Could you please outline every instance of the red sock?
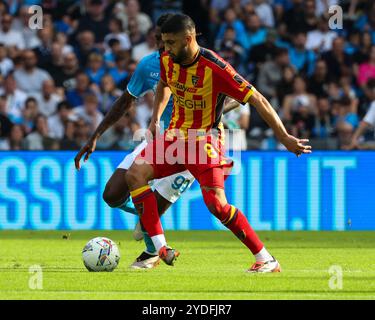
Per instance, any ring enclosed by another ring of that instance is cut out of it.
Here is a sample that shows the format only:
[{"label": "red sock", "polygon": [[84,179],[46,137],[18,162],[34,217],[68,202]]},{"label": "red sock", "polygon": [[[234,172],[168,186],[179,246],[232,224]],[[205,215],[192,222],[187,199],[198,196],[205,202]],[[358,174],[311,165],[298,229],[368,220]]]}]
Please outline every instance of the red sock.
[{"label": "red sock", "polygon": [[141,223],[146,230],[149,236],[152,237],[156,235],[163,234],[163,231],[158,212],[157,202],[156,198],[154,194],[149,186],[145,186],[135,190],[131,192],[132,199],[135,206],[140,216]]},{"label": "red sock", "polygon": [[264,246],[257,235],[255,231],[253,230],[244,214],[238,209],[228,204],[224,208],[225,212],[229,212],[229,210],[234,210],[234,214],[232,219],[225,225],[229,229],[249,248],[254,255],[260,252],[260,251]]}]

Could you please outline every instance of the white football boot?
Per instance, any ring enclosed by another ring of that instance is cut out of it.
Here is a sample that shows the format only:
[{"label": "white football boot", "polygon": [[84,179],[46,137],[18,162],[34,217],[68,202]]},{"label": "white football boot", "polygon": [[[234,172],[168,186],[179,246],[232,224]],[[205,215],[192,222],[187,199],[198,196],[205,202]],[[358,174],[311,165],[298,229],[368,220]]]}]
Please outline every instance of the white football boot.
[{"label": "white football boot", "polygon": [[159,265],[159,264],[161,260],[159,256],[160,255],[152,255],[144,251],[130,266],[131,269],[150,269],[154,268]]},{"label": "white football boot", "polygon": [[255,262],[250,269],[249,269],[245,272],[254,273],[266,273],[281,272],[281,267],[278,261],[273,257],[272,256],[273,260],[271,260],[263,262]]}]

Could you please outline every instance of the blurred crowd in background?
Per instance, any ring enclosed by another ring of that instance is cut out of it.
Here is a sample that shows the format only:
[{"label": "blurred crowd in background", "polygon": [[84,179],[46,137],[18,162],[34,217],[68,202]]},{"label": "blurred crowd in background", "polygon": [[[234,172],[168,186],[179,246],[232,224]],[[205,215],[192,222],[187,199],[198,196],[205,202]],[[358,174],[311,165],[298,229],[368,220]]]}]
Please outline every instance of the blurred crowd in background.
[{"label": "blurred crowd in background", "polygon": [[[75,150],[82,146],[126,87],[140,59],[156,50],[154,26],[158,17],[165,12],[182,12],[191,16],[196,23],[200,45],[214,50],[231,64],[266,96],[280,116],[289,132],[301,138],[309,138],[314,149],[375,149],[374,127],[375,123],[375,1],[299,0],[136,0],[112,1],[108,0],[64,1],[48,0],[32,1],[2,0],[0,4],[0,150]],[[256,149],[269,150],[282,149],[272,132],[252,107],[243,106],[222,117],[227,129],[236,129],[245,140],[232,146],[237,149]],[[135,131],[148,126],[152,110],[153,92],[139,99],[133,108],[101,137],[97,149],[131,150],[137,143],[132,138]],[[43,29],[29,28],[30,16],[29,7],[35,4],[43,7]],[[329,7],[339,5],[343,12],[343,28],[333,29],[329,25],[339,25],[340,21],[329,13]]]}]

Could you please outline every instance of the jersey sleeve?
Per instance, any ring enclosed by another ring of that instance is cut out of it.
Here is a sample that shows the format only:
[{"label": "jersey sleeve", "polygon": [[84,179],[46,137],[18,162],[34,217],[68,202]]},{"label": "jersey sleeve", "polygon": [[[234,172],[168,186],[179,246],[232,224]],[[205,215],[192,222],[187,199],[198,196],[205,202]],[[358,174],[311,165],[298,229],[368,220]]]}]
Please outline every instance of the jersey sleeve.
[{"label": "jersey sleeve", "polygon": [[228,96],[229,96],[243,104],[247,103],[248,100],[253,93],[253,87],[250,83],[237,73],[235,69],[229,64],[225,64],[227,65],[223,68],[218,69],[217,75],[218,81],[214,83],[217,84],[219,88],[218,88],[220,92]]},{"label": "jersey sleeve", "polygon": [[137,66],[127,86],[127,90],[129,94],[136,98],[138,98],[144,94],[148,90],[145,85],[146,79],[147,79],[145,70],[146,62],[142,59]]}]

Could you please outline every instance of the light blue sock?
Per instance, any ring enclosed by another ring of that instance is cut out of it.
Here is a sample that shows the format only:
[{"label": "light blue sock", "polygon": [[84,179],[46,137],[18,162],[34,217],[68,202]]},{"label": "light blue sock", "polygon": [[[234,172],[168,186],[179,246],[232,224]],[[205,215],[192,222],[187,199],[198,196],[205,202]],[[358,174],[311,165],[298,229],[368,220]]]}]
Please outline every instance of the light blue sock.
[{"label": "light blue sock", "polygon": [[157,254],[157,252],[152,240],[146,231],[143,231],[144,238],[143,239],[146,246],[146,251],[150,254],[158,255]]},{"label": "light blue sock", "polygon": [[144,237],[143,239],[146,246],[146,249],[147,253],[152,254],[157,254],[156,248],[155,247],[151,238],[148,234],[147,232],[144,228],[142,224],[141,223],[141,227]]},{"label": "light blue sock", "polygon": [[136,215],[138,215],[138,213],[135,207],[133,202],[132,201],[131,197],[128,197],[125,201],[124,203],[117,207],[117,208],[129,213]]}]

